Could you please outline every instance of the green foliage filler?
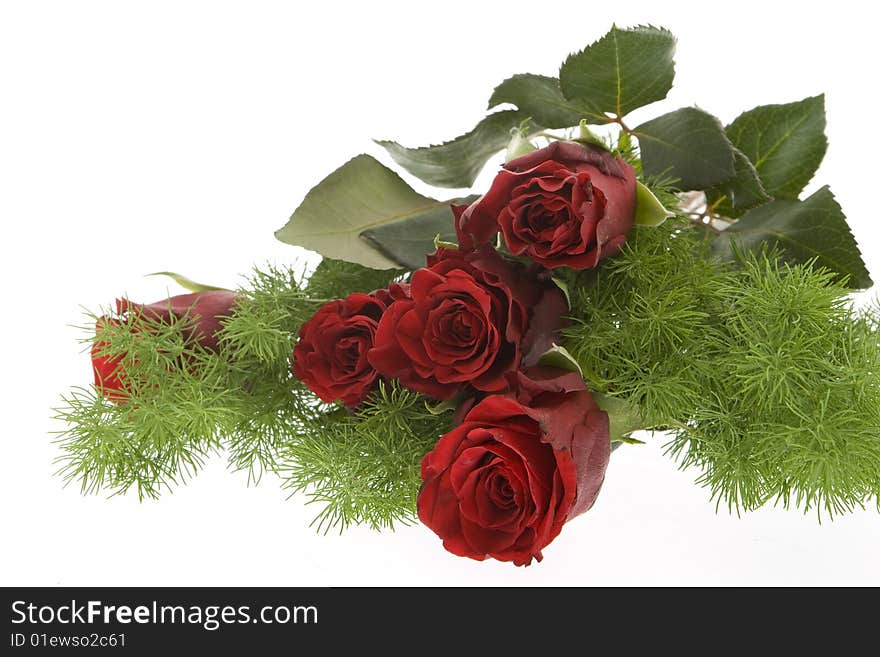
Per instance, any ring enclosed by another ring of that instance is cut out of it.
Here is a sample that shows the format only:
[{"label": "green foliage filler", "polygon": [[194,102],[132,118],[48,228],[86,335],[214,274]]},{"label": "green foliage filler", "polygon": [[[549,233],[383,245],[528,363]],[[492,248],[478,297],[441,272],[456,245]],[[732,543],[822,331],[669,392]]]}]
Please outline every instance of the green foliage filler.
[{"label": "green foliage filler", "polygon": [[421,483],[420,464],[423,457],[444,433],[452,428],[451,412],[436,414],[430,412],[422,395],[400,388],[395,384],[381,387],[354,415],[342,410],[323,416],[323,420],[304,425],[302,432],[287,442],[282,472],[286,486],[294,493],[306,492],[311,501],[323,505],[315,521],[319,529],[344,528],[351,524],[366,524],[375,529],[392,528],[396,522],[405,524],[415,518],[416,500]]},{"label": "green foliage filler", "polygon": [[787,265],[771,253],[741,256],[737,267],[714,262],[704,240],[704,231],[690,229],[683,221],[670,221],[658,228],[638,228],[622,254],[570,283],[574,324],[566,330],[565,348],[577,359],[595,391],[629,402],[645,428],[672,431],[671,451],[683,465],[702,468],[701,481],[718,501],[738,510],[750,510],[770,501],[834,515],[862,505],[880,492],[877,475],[880,464],[880,369],[876,309],[857,313],[848,299],[847,290],[830,272],[807,264]]},{"label": "green foliage filler", "polygon": [[[220,337],[221,353],[210,353],[184,337],[187,318],[167,323],[145,317],[131,318],[118,324],[104,322],[100,335],[103,355],[121,358],[129,398],[118,404],[108,402],[95,387],[75,389],[63,402],[56,415],[68,425],[56,438],[64,454],[59,458],[63,477],[79,482],[83,492],[108,491],[119,494],[135,488],[140,498],[153,497],[196,473],[209,455],[227,446],[232,466],[249,470],[254,479],[266,468],[273,468],[273,451],[306,409],[292,391],[300,386],[289,374],[289,361],[296,329],[318,306],[305,297],[299,278],[293,271],[269,268],[254,275]],[[86,342],[90,347],[96,340],[93,315]]]},{"label": "green foliage filler", "polygon": [[306,290],[310,298],[331,299],[343,298],[354,292],[367,293],[377,289],[387,287],[389,283],[405,274],[404,270],[396,269],[378,270],[366,268],[355,263],[332,259],[324,258],[309,278]]},{"label": "green foliage filler", "polygon": [[224,368],[217,358],[188,344],[182,337],[182,322],[163,324],[154,322],[142,326],[144,330],[138,334],[129,323],[107,327],[101,334],[107,345],[101,352],[109,356],[122,355],[131,399],[118,405],[106,401],[95,388],[74,388],[64,399],[57,415],[68,427],[57,437],[64,454],[59,458],[60,472],[65,478],[78,481],[84,494],[105,490],[122,494],[134,486],[140,497],[156,497],[163,489],[187,479],[201,467],[206,456],[219,446],[218,427],[229,425],[234,417],[226,402],[227,395],[219,386]]},{"label": "green foliage filler", "polygon": [[[207,352],[183,338],[188,319],[164,323],[140,317],[102,330],[103,355],[122,357],[130,397],[121,404],[110,403],[94,388],[77,388],[64,398],[56,416],[68,426],[58,437],[60,473],[87,493],[106,491],[115,494],[136,490],[140,498],[154,498],[197,473],[208,457],[225,450],[232,469],[248,471],[249,481],[256,483],[265,471],[281,474],[288,488],[324,505],[315,522],[323,529],[363,522],[378,529],[414,519],[421,458],[451,426],[451,413],[432,414],[420,395],[394,387],[383,387],[353,416],[340,406],[324,404],[291,374],[291,357],[299,328],[325,301],[383,287],[404,273],[400,270],[375,270],[352,263],[326,259],[308,279],[295,269],[268,267],[256,270],[240,292],[242,299],[220,333],[220,354]],[[94,322],[100,318],[91,315],[87,345],[95,343]]]},{"label": "green foliage filler", "polygon": [[580,364],[591,388],[597,392],[625,399],[637,407],[647,427],[664,427],[687,418],[699,402],[699,392],[694,384],[695,371],[708,355],[701,336],[712,319],[707,310],[707,302],[712,300],[714,278],[723,275],[704,254],[699,234],[677,219],[671,219],[658,227],[636,227],[621,254],[605,261],[595,270],[572,275],[568,285],[575,322],[565,333],[564,345]]}]

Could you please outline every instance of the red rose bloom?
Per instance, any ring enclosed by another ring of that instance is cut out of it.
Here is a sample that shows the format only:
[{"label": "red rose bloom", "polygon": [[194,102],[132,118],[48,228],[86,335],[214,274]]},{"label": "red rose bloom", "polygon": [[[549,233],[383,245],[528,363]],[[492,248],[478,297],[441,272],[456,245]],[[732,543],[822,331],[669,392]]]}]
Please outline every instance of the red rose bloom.
[{"label": "red rose bloom", "polygon": [[566,141],[556,141],[544,148],[527,154],[506,163],[486,194],[469,206],[453,207],[460,246],[468,249],[491,241],[500,229],[511,253],[526,256],[548,268],[565,266],[580,270],[595,267],[599,260],[618,251],[633,224],[636,204],[636,178],[634,169],[624,161],[599,148]]},{"label": "red rose bloom", "polygon": [[445,548],[454,554],[480,560],[490,557],[523,566],[542,559],[541,550],[559,534],[565,522],[589,509],[598,495],[610,455],[609,416],[598,408],[579,375],[540,368],[526,375],[512,375],[521,379],[518,399],[499,395],[488,396],[469,411],[461,424],[441,438],[432,451],[423,458],[421,469],[423,484],[418,500],[418,517],[442,539]]},{"label": "red rose bloom", "polygon": [[442,248],[428,258],[428,267],[415,271],[411,280],[411,298],[397,301],[390,306],[379,323],[369,361],[384,377],[400,380],[402,385],[437,399],[449,399],[468,385],[485,392],[499,392],[508,388],[507,373],[518,369],[522,361],[529,365],[550,346],[567,310],[564,296],[554,284],[519,264],[506,261],[490,247],[471,252]]},{"label": "red rose bloom", "polygon": [[[233,291],[215,290],[174,296],[151,304],[138,304],[125,299],[116,299],[116,309],[118,316],[131,325],[130,329],[134,334],[141,330],[142,318],[161,323],[184,320],[182,326],[188,340],[210,351],[217,352],[219,333],[224,318],[231,316],[238,297]],[[100,337],[108,325],[116,327],[121,325],[121,319],[102,317],[96,324],[96,338],[91,350],[95,385],[109,399],[115,402],[121,402],[127,399],[127,386],[123,363],[126,354],[109,355],[109,344]]]},{"label": "red rose bloom", "polygon": [[293,371],[295,376],[302,381],[325,402],[342,401],[347,407],[355,407],[363,401],[375,386],[379,374],[367,358],[369,350],[373,347],[377,326],[389,303],[408,295],[408,285],[393,284],[389,290],[382,290],[371,294],[355,293],[342,300],[331,301],[320,308],[301,328],[293,356]]}]

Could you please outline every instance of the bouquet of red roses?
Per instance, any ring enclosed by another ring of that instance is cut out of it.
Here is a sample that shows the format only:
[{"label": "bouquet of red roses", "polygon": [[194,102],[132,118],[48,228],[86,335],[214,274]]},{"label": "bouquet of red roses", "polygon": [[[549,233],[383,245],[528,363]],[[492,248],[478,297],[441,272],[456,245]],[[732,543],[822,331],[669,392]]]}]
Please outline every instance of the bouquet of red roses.
[{"label": "bouquet of red roses", "polygon": [[679,109],[630,128],[629,112],[665,98],[673,82],[675,38],[663,28],[617,29],[564,61],[557,77],[515,74],[493,90],[487,115],[473,131],[435,147],[405,148],[394,142],[377,142],[409,173],[436,187],[469,188],[491,156],[505,150],[506,159],[485,194],[441,201],[418,194],[400,176],[368,155],[358,155],[312,189],[277,237],[323,256],[315,269],[259,267],[240,290],[223,290],[169,274],[189,292],[147,305],[121,299],[88,323],[95,386],[73,389],[59,410],[62,474],[89,492],[134,490],[149,498],[195,473],[208,455],[225,449],[235,469],[276,473],[288,488],[322,504],[318,527],[365,523],[378,529],[419,517],[455,555],[529,565],[572,519],[590,509],[598,497],[612,450],[645,429],[666,437],[670,455],[684,467],[696,467],[715,500],[746,511],[772,501],[833,515],[876,501],[880,492],[880,311],[855,306],[850,292],[872,285],[844,215],[827,187],[800,199],[826,151],[823,97],[756,107],[726,126],[696,106]]}]

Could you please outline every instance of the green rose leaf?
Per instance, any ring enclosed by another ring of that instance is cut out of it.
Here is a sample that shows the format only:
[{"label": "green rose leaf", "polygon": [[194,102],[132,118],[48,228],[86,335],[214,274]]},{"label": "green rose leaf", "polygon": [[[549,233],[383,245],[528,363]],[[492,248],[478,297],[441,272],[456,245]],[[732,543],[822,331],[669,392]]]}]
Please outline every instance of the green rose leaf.
[{"label": "green rose leaf", "polygon": [[570,55],[560,68],[559,83],[564,98],[588,110],[591,122],[608,123],[608,114],[621,117],[635,109],[665,98],[672,85],[674,73],[675,38],[668,30],[649,26],[621,29],[614,26],[609,33],[580,52]]},{"label": "green rose leaf", "polygon": [[435,240],[441,242],[458,243],[454,225],[454,219],[449,204],[469,204],[478,198],[475,194],[465,198],[453,200],[412,218],[369,229],[363,232],[362,236],[386,256],[410,269],[416,269],[425,266],[425,256],[435,251]]},{"label": "green rose leaf", "polygon": [[634,223],[637,225],[653,227],[661,225],[668,218],[675,215],[666,209],[649,188],[639,181],[637,181],[636,188],[636,202],[635,219]]},{"label": "green rose leaf", "polygon": [[[606,151],[612,152],[610,145],[605,140],[590,129],[587,123],[586,119],[582,119],[579,124],[577,134],[572,140],[598,147]],[[622,131],[620,135],[628,134]],[[617,138],[619,142],[620,137]]]},{"label": "green rose leaf", "polygon": [[733,144],[747,156],[754,165],[768,194],[775,198],[796,198],[812,178],[821,162],[827,149],[827,140],[824,132],[826,123],[824,104],[824,94],[788,104],[759,106],[740,115],[727,129],[727,133]]},{"label": "green rose leaf", "polygon": [[734,175],[734,149],[717,118],[697,108],[682,108],[649,121],[637,127],[634,132],[639,141],[642,164],[645,176],[669,176],[677,180],[677,186],[683,190],[703,190],[731,179]]},{"label": "green rose leaf", "polygon": [[559,277],[553,276],[551,280],[560,290],[563,294],[566,302],[566,307],[571,310],[571,295],[569,287],[567,283]]},{"label": "green rose leaf", "polygon": [[611,440],[632,444],[644,444],[644,442],[633,438],[628,434],[646,428],[644,422],[639,415],[637,407],[624,399],[593,392],[592,396],[601,409],[607,413],[609,418]]},{"label": "green rose leaf", "polygon": [[396,268],[403,264],[382,253],[361,234],[384,225],[442,212],[452,218],[448,202],[440,201],[418,194],[395,173],[370,156],[362,154],[354,158],[329,175],[310,191],[285,226],[274,234],[280,241],[313,250],[326,257],[348,261],[376,269]]},{"label": "green rose leaf", "polygon": [[511,129],[518,127],[528,119],[528,114],[517,110],[508,110],[492,114],[483,119],[472,131],[442,144],[417,148],[406,148],[393,141],[376,141],[383,146],[397,163],[407,171],[427,183],[439,187],[466,188],[471,186],[489,158],[506,147],[511,139]]},{"label": "green rose leaf", "polygon": [[739,221],[720,233],[715,240],[713,246],[720,255],[730,258],[736,248],[746,252],[759,250],[765,245],[777,244],[783,251],[784,257],[793,262],[805,262],[815,258],[817,265],[838,273],[842,277],[848,277],[848,284],[856,290],[871,287],[872,281],[863,261],[857,244],[846,222],[845,216],[827,185],[805,200],[778,199],[749,211],[742,216]]},{"label": "green rose leaf", "polygon": [[767,202],[772,199],[766,192],[756,169],[747,156],[738,149],[734,149],[734,163],[735,173],[733,178],[721,184],[706,190],[706,194],[709,205],[714,207],[716,213],[726,217],[735,218],[740,216],[744,211]]},{"label": "green rose leaf", "polygon": [[564,128],[578,125],[581,119],[590,112],[578,103],[567,100],[563,95],[557,78],[548,76],[529,74],[519,74],[505,80],[495,88],[488,104],[489,109],[504,103],[510,103],[529,116],[539,125],[546,128]]},{"label": "green rose leaf", "polygon": [[565,347],[554,344],[552,348],[545,352],[538,361],[540,365],[576,372],[583,376],[583,370],[578,362]]}]

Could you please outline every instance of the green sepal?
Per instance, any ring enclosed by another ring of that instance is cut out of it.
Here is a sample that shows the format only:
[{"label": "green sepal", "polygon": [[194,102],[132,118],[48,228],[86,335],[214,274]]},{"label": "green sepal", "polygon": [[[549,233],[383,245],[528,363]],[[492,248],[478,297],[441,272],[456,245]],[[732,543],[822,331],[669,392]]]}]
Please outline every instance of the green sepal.
[{"label": "green sepal", "polygon": [[647,444],[643,441],[629,436],[621,436],[616,438],[612,436],[612,442],[619,442],[624,444],[641,445]]},{"label": "green sepal", "polygon": [[523,131],[518,128],[515,128],[510,131],[511,137],[506,148],[505,163],[531,152],[537,150],[537,147],[533,144],[523,135]]},{"label": "green sepal", "polygon": [[609,152],[612,150],[609,147],[608,143],[595,133],[588,127],[586,119],[582,119],[579,124],[577,136],[573,138],[574,141],[595,146]]},{"label": "green sepal", "polygon": [[426,410],[432,415],[441,415],[449,411],[454,411],[458,406],[461,401],[460,394],[450,399],[433,404],[426,401],[425,406]]},{"label": "green sepal", "polygon": [[609,418],[611,441],[633,444],[644,444],[644,442],[630,437],[629,434],[639,430],[645,429],[644,422],[638,412],[637,408],[624,399],[599,393],[592,393],[593,398],[602,410],[606,412]]},{"label": "green sepal", "polygon": [[565,298],[568,310],[571,308],[571,296],[569,288],[567,283],[563,280],[556,276],[552,276],[551,280],[560,290],[563,294]]},{"label": "green sepal", "polygon": [[455,242],[444,240],[442,239],[439,233],[435,235],[433,242],[435,249],[445,248],[454,249],[458,249],[459,245]]},{"label": "green sepal", "polygon": [[538,362],[541,365],[558,368],[568,371],[576,372],[582,376],[584,375],[582,368],[576,359],[563,346],[555,344],[541,356]]},{"label": "green sepal", "polygon": [[149,273],[145,276],[165,276],[170,278],[183,288],[193,293],[209,291],[229,291],[228,289],[196,282],[180,274],[166,271]]},{"label": "green sepal", "polygon": [[636,181],[636,197],[635,224],[640,226],[657,227],[676,214],[666,209],[649,188],[640,181]]}]

